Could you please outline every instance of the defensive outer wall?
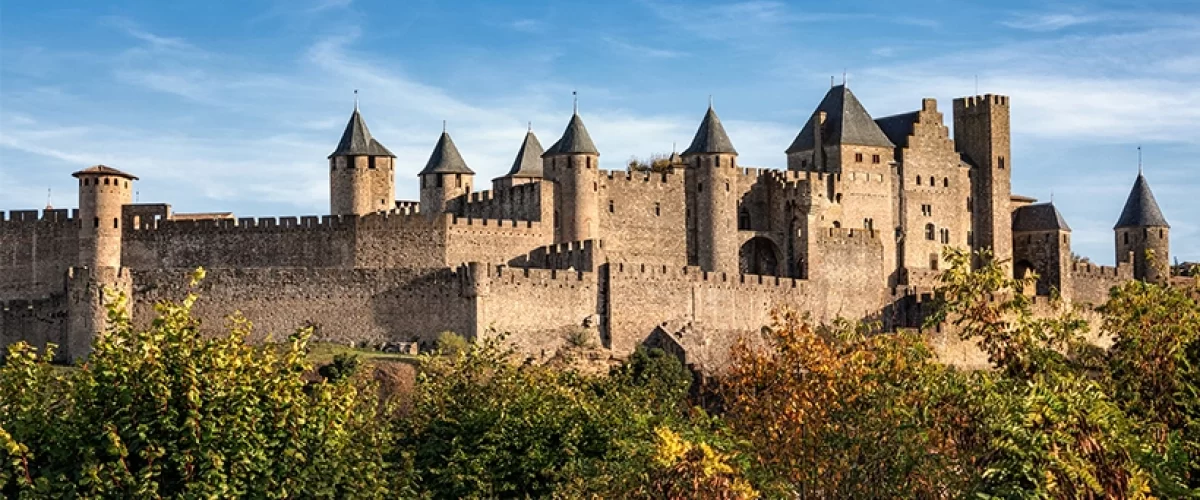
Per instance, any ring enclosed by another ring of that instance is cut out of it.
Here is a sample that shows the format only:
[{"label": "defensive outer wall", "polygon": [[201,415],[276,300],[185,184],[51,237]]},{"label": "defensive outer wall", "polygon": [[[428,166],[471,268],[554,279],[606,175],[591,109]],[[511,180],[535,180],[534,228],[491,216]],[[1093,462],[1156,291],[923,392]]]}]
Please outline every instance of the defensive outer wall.
[{"label": "defensive outer wall", "polygon": [[[920,326],[928,314],[945,248],[989,249],[1006,258],[1016,276],[1037,273],[1037,285],[1026,291],[1046,313],[1054,293],[1075,304],[1100,304],[1113,286],[1132,279],[1161,280],[1167,275],[1156,263],[1169,259],[1169,227],[1140,174],[1115,228],[1117,267],[1096,266],[1072,259],[1069,227],[1053,205],[1011,195],[1007,97],[987,95],[955,100],[954,139],[933,99],[923,99],[917,111],[874,120],[845,86],[836,86],[826,95],[787,152],[787,171],[744,167],[714,110],[708,109],[690,147],[649,172],[598,170],[599,152],[576,113],[558,141],[545,151],[530,130],[508,175],[494,180],[492,190],[472,191],[475,178],[445,131],[419,176],[422,202],[391,200],[397,159],[370,135],[357,108],[330,160],[330,215],[239,219],[228,213],[178,214],[166,203],[131,203],[133,175],[101,165],[79,171],[79,208],[0,212],[0,346],[19,341],[59,344],[62,358],[77,360],[87,355],[91,339],[105,331],[104,289],[125,293],[135,324],[149,324],[157,301],[182,299],[188,291],[187,276],[198,266],[208,270],[195,311],[207,333],[219,333],[235,310],[254,325],[255,339],[281,338],[301,327],[313,327],[318,340],[368,346],[407,341],[429,345],[445,330],[475,338],[502,333],[530,357],[547,356],[581,332],[619,358],[645,342],[670,348],[692,364],[718,366],[731,343],[770,324],[772,310],[783,305],[808,314],[818,323],[840,318],[877,321],[885,329]],[[939,325],[930,334],[944,359],[972,367],[984,362],[979,352]]]}]

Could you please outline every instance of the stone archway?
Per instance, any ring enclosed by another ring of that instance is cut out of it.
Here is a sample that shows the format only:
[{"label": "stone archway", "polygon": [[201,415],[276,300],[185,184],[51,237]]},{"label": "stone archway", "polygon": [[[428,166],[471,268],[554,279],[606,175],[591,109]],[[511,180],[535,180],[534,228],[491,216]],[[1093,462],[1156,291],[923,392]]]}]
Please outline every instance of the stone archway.
[{"label": "stone archway", "polygon": [[779,268],[780,256],[778,246],[767,237],[757,236],[743,244],[739,252],[739,269],[742,274],[752,274],[774,276],[779,275]]}]

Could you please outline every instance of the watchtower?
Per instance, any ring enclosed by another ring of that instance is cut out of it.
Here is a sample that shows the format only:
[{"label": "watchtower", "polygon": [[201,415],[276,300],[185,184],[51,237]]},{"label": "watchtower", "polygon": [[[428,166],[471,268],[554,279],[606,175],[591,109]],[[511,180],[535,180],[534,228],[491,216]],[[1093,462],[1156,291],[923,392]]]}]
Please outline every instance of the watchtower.
[{"label": "watchtower", "polygon": [[1065,300],[1070,300],[1072,291],[1071,281],[1072,257],[1070,237],[1071,229],[1053,203],[1042,203],[1023,206],[1015,210],[1012,217],[1014,276],[1022,279],[1027,272],[1036,272],[1039,277],[1036,285],[1037,295],[1047,295],[1056,289]]},{"label": "watchtower", "polygon": [[1150,282],[1161,282],[1169,280],[1169,231],[1170,227],[1158,206],[1153,194],[1144,176],[1139,172],[1123,210],[1114,228],[1116,243],[1116,261],[1128,263],[1132,257],[1134,278]]},{"label": "watchtower", "polygon": [[1009,203],[1011,194],[1010,137],[1009,97],[1001,95],[986,94],[981,96],[958,98],[953,101],[954,139],[956,148],[971,167],[971,176],[973,205],[971,245],[973,251],[990,249],[996,261],[1004,261],[1012,258],[1012,217]]},{"label": "watchtower", "polygon": [[366,124],[360,113],[357,103],[336,149],[329,156],[331,197],[331,215],[362,215],[393,209],[395,202],[395,155],[371,136]]},{"label": "watchtower", "polygon": [[559,140],[546,150],[543,156],[543,174],[554,183],[555,242],[573,242],[598,237],[599,175],[598,152],[580,116],[576,110]]},{"label": "watchtower", "polygon": [[419,174],[420,182],[420,212],[431,218],[443,213],[451,213],[455,211],[457,201],[471,192],[474,178],[474,172],[466,164],[449,134],[444,129],[425,167]]},{"label": "watchtower", "polygon": [[121,269],[122,236],[121,217],[123,206],[132,203],[133,184],[137,177],[108,166],[97,165],[71,174],[79,180],[79,252],[77,266],[70,270],[68,277],[68,304],[70,321],[67,334],[65,356],[71,361],[87,356],[94,337],[103,333],[107,327],[106,289],[125,293],[128,297],[132,292],[132,284],[127,270]]},{"label": "watchtower", "polygon": [[737,180],[736,159],[738,155],[712,106],[710,105],[689,147],[681,155],[691,178],[687,192],[695,219],[695,240],[698,264],[702,270],[717,272],[738,272],[738,255],[737,222],[739,190],[735,189]]}]

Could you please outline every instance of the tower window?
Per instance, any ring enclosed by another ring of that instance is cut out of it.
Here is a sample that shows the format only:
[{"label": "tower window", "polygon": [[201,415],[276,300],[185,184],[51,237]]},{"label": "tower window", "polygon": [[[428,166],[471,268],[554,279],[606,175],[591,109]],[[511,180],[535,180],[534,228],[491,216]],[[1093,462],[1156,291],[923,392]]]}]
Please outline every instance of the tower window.
[{"label": "tower window", "polygon": [[998,156],[998,168],[1001,169],[1005,169],[1006,161],[1005,163],[1005,158],[1004,156],[1000,156],[999,158]]},{"label": "tower window", "polygon": [[1160,229],[1159,232],[1159,237],[1160,239],[1165,237],[1165,231],[1162,229]]},{"label": "tower window", "polygon": [[1129,244],[1129,235],[1126,231],[1126,233],[1123,233],[1124,244]]},{"label": "tower window", "polygon": [[743,207],[739,212],[738,217],[738,230],[747,230],[751,229],[751,221],[749,212]]},{"label": "tower window", "polygon": [[925,236],[927,240],[931,241],[935,241],[935,228],[933,224],[926,224],[925,229]]},{"label": "tower window", "polygon": [[106,178],[104,178],[104,185],[110,185],[110,179]]},{"label": "tower window", "polygon": [[967,211],[969,212],[973,212],[973,201],[971,197],[968,197],[966,201],[967,207]]},{"label": "tower window", "polygon": [[869,218],[865,218],[864,221],[863,225],[864,229],[869,230],[867,231],[872,231],[874,230],[873,223],[873,219]]},{"label": "tower window", "polygon": [[118,218],[114,218],[113,221],[113,228],[119,228],[119,220]]},{"label": "tower window", "polygon": [[842,196],[844,196],[840,193],[839,193],[835,195],[835,202],[839,204],[842,202]]},{"label": "tower window", "polygon": [[863,154],[861,153],[855,153],[855,161],[859,163],[861,163],[863,160]]},{"label": "tower window", "polygon": [[937,253],[930,253],[930,269],[935,271],[938,270],[939,261]]},{"label": "tower window", "polygon": [[660,203],[655,203],[654,208],[655,217],[656,216],[660,216],[661,214],[661,208]]},{"label": "tower window", "polygon": [[881,163],[881,159],[880,155],[876,154],[872,156],[872,162],[873,164],[877,164]]},{"label": "tower window", "polygon": [[374,170],[372,169],[376,169],[376,157],[372,156],[367,157],[368,163],[368,168]]},{"label": "tower window", "polygon": [[100,219],[97,217],[98,218],[94,218],[93,224],[94,222],[94,228],[98,228],[100,223]]},{"label": "tower window", "polygon": [[608,209],[609,213],[614,213],[615,209],[614,201],[613,200],[609,200],[608,205]]},{"label": "tower window", "polygon": [[949,181],[948,177],[947,177],[943,179],[943,187],[948,187],[949,185]]},{"label": "tower window", "polygon": [[928,204],[922,204],[921,207],[922,214],[925,216],[932,216],[932,205]]},{"label": "tower window", "polygon": [[950,242],[950,233],[949,229],[943,228],[941,231],[941,242],[944,244],[949,244]]},{"label": "tower window", "polygon": [[457,187],[462,187],[462,179],[461,174],[455,174],[456,186]]},{"label": "tower window", "polygon": [[918,186],[922,185],[922,181],[920,175],[916,176],[916,183]]},{"label": "tower window", "polygon": [[703,183],[698,183],[697,186],[697,191],[698,193],[702,193],[703,191]]},{"label": "tower window", "polygon": [[834,221],[833,223],[833,227],[836,228],[841,228],[841,224],[840,221]]},{"label": "tower window", "polygon": [[443,176],[441,175],[437,175],[436,178],[437,179],[436,183],[436,187],[443,187]]}]

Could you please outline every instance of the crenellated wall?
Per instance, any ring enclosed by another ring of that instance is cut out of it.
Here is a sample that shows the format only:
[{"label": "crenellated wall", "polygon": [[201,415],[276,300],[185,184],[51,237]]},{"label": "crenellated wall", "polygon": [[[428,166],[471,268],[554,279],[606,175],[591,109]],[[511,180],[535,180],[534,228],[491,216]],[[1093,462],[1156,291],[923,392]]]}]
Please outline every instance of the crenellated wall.
[{"label": "crenellated wall", "polygon": [[122,262],[125,266],[140,269],[167,268],[192,268],[197,266],[258,268],[271,267],[352,267],[355,261],[355,230],[359,220],[354,216],[259,218],[242,218],[235,220],[166,220],[140,219],[138,226],[127,225],[123,235]]},{"label": "crenellated wall", "polygon": [[580,242],[562,243],[540,247],[524,255],[519,256],[509,261],[508,265],[520,268],[586,271],[590,272],[595,271],[608,260],[604,240],[586,240]]},{"label": "crenellated wall", "polygon": [[53,343],[60,347],[57,351],[59,360],[64,358],[67,341],[66,335],[69,315],[66,294],[58,293],[45,298],[33,299],[19,299],[0,301],[0,352],[4,352],[8,345],[22,340],[43,351],[48,343]]},{"label": "crenellated wall", "polygon": [[1088,263],[1074,263],[1071,267],[1070,278],[1072,289],[1072,300],[1076,303],[1099,305],[1107,301],[1110,289],[1133,279],[1133,266],[1128,263],[1119,263],[1117,267],[1095,265]]},{"label": "crenellated wall", "polygon": [[456,205],[456,214],[460,217],[467,217],[479,219],[500,219],[551,222],[553,217],[553,185],[548,182],[530,182],[505,189],[489,190],[470,193],[461,198]]},{"label": "crenellated wall", "polygon": [[[318,341],[375,345],[381,342],[432,342],[440,332],[447,330],[469,335],[474,329],[471,301],[462,294],[460,281],[452,269],[427,270],[407,269],[325,269],[301,268],[244,269],[210,268],[196,290],[200,297],[194,308],[195,315],[202,320],[206,333],[222,332],[229,314],[239,311],[254,324],[255,339],[260,340],[269,335],[278,340],[304,326],[313,326]],[[145,327],[154,317],[154,304],[161,299],[180,300],[187,295],[189,269],[134,270],[133,281],[137,296],[133,306],[134,322]]]},{"label": "crenellated wall", "polygon": [[51,209],[42,211],[31,210],[0,212],[0,300],[23,298],[28,299],[44,297],[51,294],[63,292],[63,278],[67,269],[76,264],[79,251],[78,243],[79,229],[77,215],[65,209]]}]

